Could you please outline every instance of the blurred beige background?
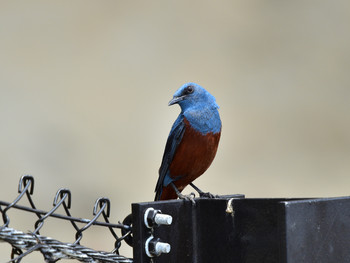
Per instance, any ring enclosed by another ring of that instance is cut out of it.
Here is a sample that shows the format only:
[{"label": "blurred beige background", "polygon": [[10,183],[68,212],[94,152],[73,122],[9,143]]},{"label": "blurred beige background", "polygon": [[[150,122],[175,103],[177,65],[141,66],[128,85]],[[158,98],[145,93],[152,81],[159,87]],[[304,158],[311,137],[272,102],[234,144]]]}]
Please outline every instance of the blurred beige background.
[{"label": "blurred beige background", "polygon": [[[0,200],[11,201],[16,197],[17,184],[21,175],[30,174],[35,177],[35,190],[33,198],[40,209],[50,209],[56,191],[63,186],[72,190],[72,212],[75,216],[91,218],[93,204],[98,197],[107,195],[112,201],[111,221],[122,220],[130,211],[130,203],[153,200],[153,192],[166,140],[172,124],[179,112],[179,106],[166,107],[174,92],[185,82],[192,81],[199,83],[215,96],[219,105],[223,126],[223,132],[217,156],[211,168],[196,182],[199,187],[217,194],[243,193],[248,197],[320,197],[349,195],[350,175],[350,1],[309,1],[68,1],[0,1],[0,8]],[[82,241],[83,245],[107,251],[114,247],[108,231],[95,228],[86,232]],[[53,219],[46,223],[41,233],[68,242],[74,241],[74,233],[69,225]],[[24,212],[11,211],[11,226],[26,231],[33,230],[35,218]],[[2,243],[0,247],[0,263],[9,259],[9,246]],[[25,262],[33,262],[35,257],[42,259],[40,255],[27,256]],[[124,245],[123,253],[131,257],[131,250]]]}]

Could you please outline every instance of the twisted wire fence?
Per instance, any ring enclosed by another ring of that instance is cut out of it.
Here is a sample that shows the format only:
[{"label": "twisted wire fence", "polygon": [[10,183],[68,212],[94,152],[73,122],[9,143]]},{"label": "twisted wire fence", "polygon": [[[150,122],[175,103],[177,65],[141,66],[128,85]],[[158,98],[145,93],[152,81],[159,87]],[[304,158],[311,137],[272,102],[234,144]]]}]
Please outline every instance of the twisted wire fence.
[{"label": "twisted wire fence", "polygon": [[[71,191],[65,187],[58,190],[55,196],[52,209],[48,211],[37,209],[31,197],[34,191],[34,178],[28,174],[20,178],[18,189],[18,195],[12,203],[0,201],[0,212],[2,216],[3,224],[0,228],[0,242],[6,242],[10,244],[12,249],[8,256],[11,258],[8,262],[14,262],[18,263],[29,254],[35,251],[40,251],[46,262],[54,263],[61,259],[75,259],[84,262],[97,262],[101,263],[108,262],[133,262],[132,259],[119,255],[119,249],[123,240],[132,247],[132,219],[130,214],[122,222],[112,223],[109,221],[110,211],[110,199],[103,197],[97,199],[94,206],[92,219],[85,219],[72,216],[70,212],[71,202]],[[80,245],[84,231],[94,225],[108,228],[115,241],[114,248],[111,252],[97,251]],[[63,220],[69,220],[75,230],[75,241],[72,243],[64,243],[52,238],[40,235],[40,231],[46,220],[51,217],[54,217]],[[8,214],[9,209],[18,209],[35,214],[38,218],[34,225],[34,231],[26,233],[16,229],[9,227],[10,222],[10,218]],[[25,196],[29,202],[30,207],[17,204]],[[63,207],[65,214],[54,213],[59,207]],[[121,237],[116,234],[115,229],[121,229]],[[79,228],[77,223],[81,223],[85,224],[83,227]],[[102,217],[103,221],[99,221]]]}]

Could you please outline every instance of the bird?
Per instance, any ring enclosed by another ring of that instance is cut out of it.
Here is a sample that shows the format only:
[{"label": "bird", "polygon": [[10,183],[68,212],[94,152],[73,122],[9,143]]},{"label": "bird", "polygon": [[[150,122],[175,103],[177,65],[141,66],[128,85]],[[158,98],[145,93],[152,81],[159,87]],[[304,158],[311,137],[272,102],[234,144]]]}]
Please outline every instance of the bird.
[{"label": "bird", "polygon": [[180,192],[189,184],[201,194],[205,194],[191,183],[208,169],[216,155],[221,134],[222,125],[215,97],[202,87],[196,83],[190,82],[181,86],[174,94],[168,105],[169,106],[176,104],[180,105],[181,111],[174,123],[168,136],[159,172],[157,183],[155,189],[155,201],[175,199],[179,198],[186,199],[185,195]]}]

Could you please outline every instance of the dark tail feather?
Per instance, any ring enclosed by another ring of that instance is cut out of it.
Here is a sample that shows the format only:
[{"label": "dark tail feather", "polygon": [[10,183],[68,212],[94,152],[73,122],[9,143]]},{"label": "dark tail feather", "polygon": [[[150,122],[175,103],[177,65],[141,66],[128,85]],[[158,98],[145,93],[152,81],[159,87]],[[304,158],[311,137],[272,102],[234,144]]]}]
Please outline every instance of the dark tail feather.
[{"label": "dark tail feather", "polygon": [[156,188],[156,192],[155,196],[154,201],[159,201],[162,194],[162,188],[161,187],[157,189]]},{"label": "dark tail feather", "polygon": [[164,200],[166,200],[177,199],[178,197],[175,191],[171,185],[168,185],[168,186],[157,189],[155,199],[155,201]]}]

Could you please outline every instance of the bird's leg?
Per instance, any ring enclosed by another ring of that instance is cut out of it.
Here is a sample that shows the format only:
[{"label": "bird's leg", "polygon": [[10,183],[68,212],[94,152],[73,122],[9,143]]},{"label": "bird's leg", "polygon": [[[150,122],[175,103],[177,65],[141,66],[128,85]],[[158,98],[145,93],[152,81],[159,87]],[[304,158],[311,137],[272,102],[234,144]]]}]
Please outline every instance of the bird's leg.
[{"label": "bird's leg", "polygon": [[192,193],[189,195],[185,195],[180,192],[173,182],[170,183],[173,188],[175,191],[179,199],[187,200],[191,201],[195,206],[194,196],[195,197],[194,193]]},{"label": "bird's leg", "polygon": [[192,183],[190,183],[190,184],[198,193],[200,197],[211,198],[216,198],[218,197],[216,194],[216,196],[212,194],[209,192],[204,192],[201,190],[196,186]]}]

